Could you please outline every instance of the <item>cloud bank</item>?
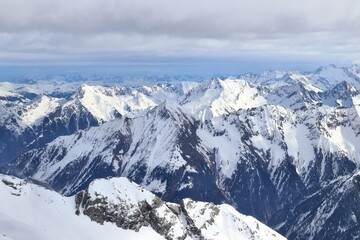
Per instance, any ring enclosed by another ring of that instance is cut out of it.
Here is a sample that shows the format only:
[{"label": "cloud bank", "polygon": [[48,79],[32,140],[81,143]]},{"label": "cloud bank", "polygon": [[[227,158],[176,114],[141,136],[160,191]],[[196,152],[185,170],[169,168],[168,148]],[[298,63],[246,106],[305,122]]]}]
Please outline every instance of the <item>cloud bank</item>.
[{"label": "cloud bank", "polygon": [[356,0],[319,0],[315,1],[277,0],[262,1],[258,0],[199,0],[195,1],[185,0],[180,1],[156,0],[149,1],[145,0],[79,0],[75,1],[65,0],[59,1],[37,0],[0,0],[0,62],[33,61],[65,61],[69,60],[80,61],[88,60],[95,61],[111,61],[118,58],[157,57],[241,58],[312,59],[332,59],[336,61],[355,62],[360,59],[360,3]]}]

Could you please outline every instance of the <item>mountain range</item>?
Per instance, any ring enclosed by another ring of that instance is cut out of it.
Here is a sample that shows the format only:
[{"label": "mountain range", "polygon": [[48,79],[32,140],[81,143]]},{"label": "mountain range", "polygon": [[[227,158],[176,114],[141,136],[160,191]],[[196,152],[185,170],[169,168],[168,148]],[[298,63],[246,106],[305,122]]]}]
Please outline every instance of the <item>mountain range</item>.
[{"label": "mountain range", "polygon": [[[350,239],[359,237],[359,213],[360,117],[360,66],[340,67],[330,65],[311,72],[301,72],[267,71],[260,74],[245,74],[234,77],[216,78],[201,82],[173,82],[148,85],[132,86],[114,82],[88,81],[34,81],[27,83],[0,82],[0,169],[3,174],[11,175],[46,186],[53,190],[50,194],[66,201],[78,202],[70,208],[98,223],[111,222],[123,228],[144,231],[142,226],[151,226],[149,230],[168,239],[194,237],[209,239],[230,238],[239,234],[234,230],[234,235],[226,237],[224,228],[214,229],[205,227],[206,231],[197,224],[200,216],[220,212],[223,218],[239,219],[241,227],[244,214],[253,216],[289,239]],[[149,206],[141,206],[136,203],[143,215],[149,214],[162,215],[159,211],[164,211],[169,214],[160,226],[143,217],[135,226],[118,219],[119,215],[113,208],[121,203],[117,201],[109,202],[117,190],[131,188],[140,189],[140,185],[152,200],[145,200]],[[95,183],[108,184],[119,187],[99,194],[91,195]],[[21,180],[2,175],[6,182],[13,181],[20,185]],[[99,203],[105,211],[98,212],[90,203]],[[184,222],[180,215],[192,220]],[[245,229],[232,225],[231,229]],[[188,205],[192,213],[185,212]],[[271,234],[269,229],[261,234]],[[168,229],[165,225],[177,227]]]}]

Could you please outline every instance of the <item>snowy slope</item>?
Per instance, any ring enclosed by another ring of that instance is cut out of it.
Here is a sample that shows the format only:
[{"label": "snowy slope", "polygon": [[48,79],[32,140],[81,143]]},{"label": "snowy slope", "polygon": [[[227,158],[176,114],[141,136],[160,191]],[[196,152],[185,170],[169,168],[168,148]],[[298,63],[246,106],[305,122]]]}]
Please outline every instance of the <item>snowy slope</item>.
[{"label": "snowy slope", "polygon": [[313,85],[319,88],[324,90],[328,89],[333,86],[338,84],[343,81],[345,81],[354,85],[359,88],[360,86],[360,80],[357,76],[353,74],[351,68],[350,69],[342,67],[337,67],[334,65],[330,65],[328,66],[320,67],[315,71],[311,73],[306,74],[309,79]]},{"label": "snowy slope", "polygon": [[31,126],[39,124],[44,117],[45,117],[50,113],[54,112],[57,107],[58,107],[62,104],[63,100],[62,99],[52,98],[45,95],[43,95],[38,98],[33,100],[31,104],[27,105],[23,110],[23,114],[21,114],[22,121],[26,124],[26,125]]},{"label": "snowy slope", "polygon": [[0,82],[0,97],[3,99],[5,99],[9,97],[20,97],[20,94],[16,93],[14,90],[15,86],[14,86],[15,84],[7,82]]},{"label": "snowy slope", "polygon": [[150,228],[146,227],[141,228],[139,232],[118,228],[115,224],[107,223],[101,225],[94,222],[84,215],[79,216],[75,215],[75,201],[74,197],[64,197],[55,192],[19,179],[3,175],[1,175],[0,189],[2,201],[0,207],[0,232],[10,238],[19,240],[26,239],[50,239],[111,239],[118,239],[120,238],[133,239],[145,238],[150,239],[164,239]]},{"label": "snowy slope", "polygon": [[106,122],[115,118],[114,111],[116,111],[122,115],[125,115],[130,112],[130,113],[147,109],[155,106],[156,104],[153,100],[141,93],[130,89],[121,89],[115,87],[111,87],[93,86],[83,85],[80,90],[80,94],[79,98],[82,105],[86,108],[100,121]]},{"label": "snowy slope", "polygon": [[260,239],[286,239],[274,232],[251,216],[246,216],[239,213],[232,207],[230,205],[224,204],[217,206],[211,203],[201,202],[196,202],[186,198],[183,202],[184,208],[196,227],[201,231],[202,236],[206,239],[216,239],[251,239],[257,240]]}]

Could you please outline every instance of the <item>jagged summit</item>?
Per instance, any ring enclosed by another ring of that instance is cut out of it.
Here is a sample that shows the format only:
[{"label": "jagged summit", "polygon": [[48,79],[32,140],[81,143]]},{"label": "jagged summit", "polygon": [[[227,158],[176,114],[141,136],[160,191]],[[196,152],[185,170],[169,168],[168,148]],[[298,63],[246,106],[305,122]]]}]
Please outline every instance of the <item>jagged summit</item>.
[{"label": "jagged summit", "polygon": [[185,118],[186,119],[190,121],[194,121],[193,120],[192,118],[187,116],[179,105],[179,104],[173,101],[168,99],[169,100],[165,100],[161,103],[148,112],[148,115],[154,114],[166,119],[170,117],[176,121],[182,122]]},{"label": "jagged summit", "polygon": [[191,91],[187,95],[180,103],[183,108],[197,118],[204,120],[219,116],[228,113],[233,112],[241,108],[251,108],[266,103],[265,98],[259,94],[258,89],[245,80],[233,79],[227,79],[221,80],[217,78],[204,83]]}]

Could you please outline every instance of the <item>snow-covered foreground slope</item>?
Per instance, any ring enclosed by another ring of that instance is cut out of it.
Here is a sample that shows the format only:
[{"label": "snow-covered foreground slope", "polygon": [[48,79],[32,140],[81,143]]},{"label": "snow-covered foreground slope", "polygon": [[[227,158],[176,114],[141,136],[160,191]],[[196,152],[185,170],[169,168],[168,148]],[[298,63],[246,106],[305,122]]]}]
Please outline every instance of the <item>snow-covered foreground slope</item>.
[{"label": "snow-covered foreground slope", "polygon": [[1,202],[0,207],[0,233],[5,235],[10,238],[15,240],[68,239],[95,239],[145,239],[164,239],[149,227],[143,227],[137,232],[130,230],[124,230],[111,223],[98,224],[90,220],[87,216],[81,215],[77,216],[75,213],[75,201],[74,197],[64,197],[55,192],[31,183],[10,176],[0,175],[1,180],[0,185]]},{"label": "snow-covered foreground slope", "polygon": [[2,201],[0,207],[0,232],[4,239],[37,239],[75,239],[186,239],[244,239],[286,239],[253,218],[242,215],[229,205],[222,205],[218,206],[210,203],[196,202],[189,199],[184,200],[180,205],[161,201],[158,197],[124,178],[99,179],[92,182],[87,190],[83,191],[72,197],[64,197],[53,191],[36,184],[5,175],[0,175],[0,191]]}]

